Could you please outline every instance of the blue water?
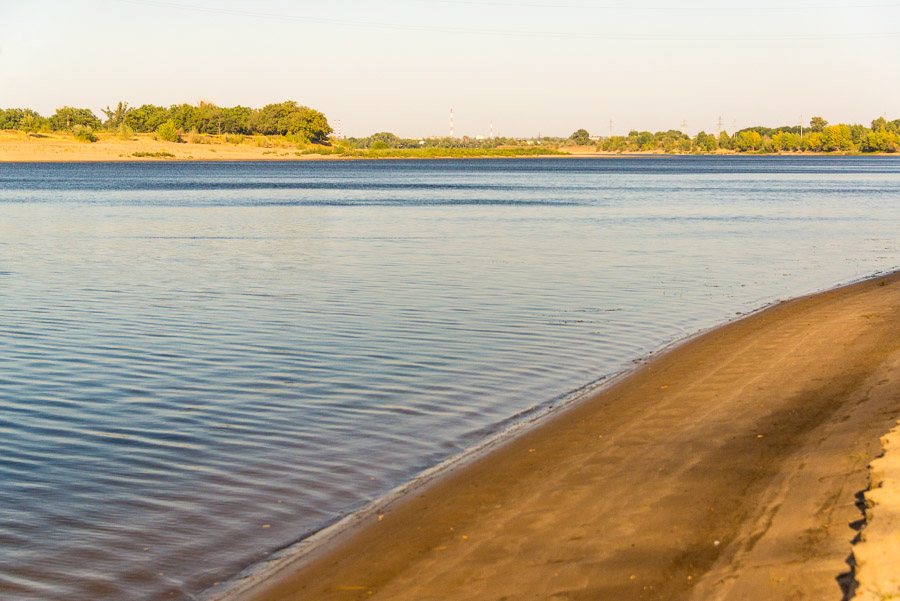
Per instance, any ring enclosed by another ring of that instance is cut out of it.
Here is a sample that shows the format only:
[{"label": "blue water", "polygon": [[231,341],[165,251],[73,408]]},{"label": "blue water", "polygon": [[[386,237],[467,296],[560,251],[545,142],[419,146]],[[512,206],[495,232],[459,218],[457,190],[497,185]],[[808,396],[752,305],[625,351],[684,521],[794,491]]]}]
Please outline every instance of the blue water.
[{"label": "blue water", "polygon": [[0,598],[7,600],[145,600],[190,598],[493,433],[521,414],[561,399],[666,343],[774,301],[900,266],[900,159],[876,157],[661,157],[625,159],[235,163],[0,164]]}]

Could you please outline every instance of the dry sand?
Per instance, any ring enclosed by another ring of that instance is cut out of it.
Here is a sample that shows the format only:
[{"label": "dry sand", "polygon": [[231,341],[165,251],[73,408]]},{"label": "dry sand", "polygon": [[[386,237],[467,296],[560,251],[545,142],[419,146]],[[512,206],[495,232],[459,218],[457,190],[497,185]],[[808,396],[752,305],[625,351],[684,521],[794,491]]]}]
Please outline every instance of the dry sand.
[{"label": "dry sand", "polygon": [[854,556],[857,566],[857,580],[859,584],[853,601],[882,601],[886,599],[900,599],[900,424],[881,439],[884,451],[883,455],[870,463],[869,470],[870,491],[865,492],[867,520],[859,541],[854,547]]},{"label": "dry sand", "polygon": [[[44,134],[40,137],[29,136],[21,132],[0,132],[0,162],[70,162],[125,161],[208,160],[313,160],[327,158],[316,155],[298,155],[295,145],[283,145],[280,140],[248,137],[240,144],[225,143],[204,135],[199,138],[216,143],[177,143],[154,140],[150,134],[139,134],[126,141],[111,134],[101,132],[99,142],[89,143],[75,140],[71,134]],[[135,157],[133,153],[161,153],[170,153],[172,157]]]},{"label": "dry sand", "polygon": [[225,598],[244,601],[329,600],[455,601],[687,599],[702,600],[842,599],[853,593],[852,542],[862,524],[861,493],[867,486],[867,463],[880,452],[879,438],[893,426],[900,411],[900,274],[895,274],[790,301],[701,335],[637,368],[630,375],[512,437],[491,452],[388,503],[304,556],[289,553],[233,586]]}]

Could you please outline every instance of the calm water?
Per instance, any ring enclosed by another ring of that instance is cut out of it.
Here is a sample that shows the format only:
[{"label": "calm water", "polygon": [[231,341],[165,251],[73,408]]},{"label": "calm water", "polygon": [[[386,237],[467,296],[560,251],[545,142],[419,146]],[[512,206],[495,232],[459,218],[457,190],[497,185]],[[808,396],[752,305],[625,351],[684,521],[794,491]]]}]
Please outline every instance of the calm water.
[{"label": "calm water", "polygon": [[880,158],[695,158],[314,163],[0,165],[0,598],[7,600],[116,600],[187,599],[505,426],[516,415],[558,400],[667,342],[765,304],[900,265],[900,160]]}]

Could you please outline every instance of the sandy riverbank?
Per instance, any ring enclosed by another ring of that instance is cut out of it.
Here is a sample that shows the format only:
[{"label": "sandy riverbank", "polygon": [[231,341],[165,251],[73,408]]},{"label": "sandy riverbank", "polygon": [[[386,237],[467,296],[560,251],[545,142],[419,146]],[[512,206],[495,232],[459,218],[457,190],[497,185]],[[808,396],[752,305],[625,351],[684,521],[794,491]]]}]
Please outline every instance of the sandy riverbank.
[{"label": "sandy riverbank", "polygon": [[[316,155],[300,155],[295,145],[284,146],[273,141],[261,141],[258,147],[254,138],[247,138],[242,144],[216,143],[177,143],[158,140],[147,134],[136,135],[125,141],[112,134],[102,133],[98,142],[90,143],[75,140],[71,134],[43,134],[39,137],[29,136],[21,132],[0,132],[0,162],[71,162],[126,161],[205,160],[312,160],[326,158]],[[158,156],[140,156],[149,154]]]},{"label": "sandy riverbank", "polygon": [[882,451],[879,438],[894,426],[900,409],[900,274],[895,274],[790,301],[699,336],[637,368],[633,373],[505,442],[500,447],[370,512],[309,554],[287,553],[231,588],[224,598],[243,601],[388,599],[392,600],[609,599],[840,599],[853,588],[852,545],[864,515],[857,503],[868,484],[867,464]]},{"label": "sandy riverbank", "polygon": [[[353,157],[336,154],[325,155],[301,152],[296,145],[276,136],[241,136],[241,143],[231,143],[221,136],[185,136],[186,141],[179,143],[158,140],[151,134],[136,134],[126,140],[108,132],[98,132],[99,140],[93,143],[78,141],[69,133],[53,133],[30,135],[16,131],[0,131],[0,162],[99,162],[122,161],[190,161],[347,160],[353,158],[383,159],[408,158],[602,158],[681,156],[686,155],[661,155],[656,151],[624,153],[597,151],[595,146],[575,146],[558,148],[562,154],[529,154],[502,156],[487,155],[481,156],[440,157],[428,156],[375,156]],[[532,151],[537,147],[526,147],[523,152]],[[736,154],[729,151],[724,151],[716,154]],[[190,142],[193,137],[202,141]],[[866,156],[882,156],[871,154]]]},{"label": "sandy riverbank", "polygon": [[419,157],[414,150],[411,156],[392,156],[388,153],[372,156],[353,156],[337,154],[317,154],[315,145],[301,152],[298,145],[278,136],[237,136],[238,143],[227,142],[228,137],[186,135],[183,142],[177,143],[158,140],[152,134],[136,134],[127,139],[122,139],[112,133],[98,132],[98,142],[89,143],[77,140],[69,133],[51,133],[36,135],[28,135],[22,132],[0,131],[0,162],[96,162],[147,161],[151,162],[170,161],[297,161],[416,158],[492,158],[565,157],[570,156],[565,154],[528,154],[534,148],[510,149],[513,153],[521,151],[526,154],[479,154],[469,157],[463,149],[460,156],[453,155],[436,157],[425,154]]}]

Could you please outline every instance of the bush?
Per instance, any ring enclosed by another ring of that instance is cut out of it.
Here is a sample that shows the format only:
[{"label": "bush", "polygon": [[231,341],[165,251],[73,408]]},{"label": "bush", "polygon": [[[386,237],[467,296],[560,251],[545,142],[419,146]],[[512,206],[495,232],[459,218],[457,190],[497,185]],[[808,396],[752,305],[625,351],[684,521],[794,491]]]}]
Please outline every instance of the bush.
[{"label": "bush", "polygon": [[144,157],[161,158],[173,158],[176,156],[171,153],[163,151],[157,152],[133,152],[132,156],[140,158]]},{"label": "bush", "polygon": [[245,139],[245,136],[241,134],[230,135],[226,134],[225,137],[225,142],[232,144],[239,145],[243,143]]},{"label": "bush", "polygon": [[125,140],[131,140],[134,133],[133,129],[123,122],[117,127],[117,135],[120,139]]},{"label": "bush", "polygon": [[96,142],[98,139],[90,126],[74,125],[73,130],[74,138],[80,141],[90,143]]},{"label": "bush", "polygon": [[298,147],[305,147],[310,144],[309,138],[302,134],[293,133],[289,133],[284,136],[287,141],[294,144]]},{"label": "bush", "polygon": [[198,128],[193,128],[187,138],[188,142],[192,144],[210,144],[211,140],[209,136],[199,133]]},{"label": "bush", "polygon": [[166,141],[175,142],[181,142],[181,138],[173,120],[170,119],[158,127],[156,131],[158,138]]}]

